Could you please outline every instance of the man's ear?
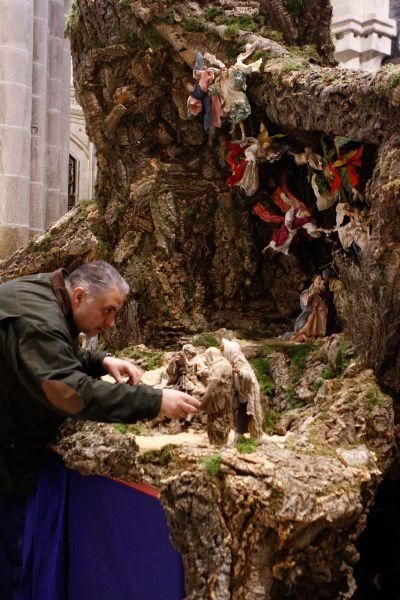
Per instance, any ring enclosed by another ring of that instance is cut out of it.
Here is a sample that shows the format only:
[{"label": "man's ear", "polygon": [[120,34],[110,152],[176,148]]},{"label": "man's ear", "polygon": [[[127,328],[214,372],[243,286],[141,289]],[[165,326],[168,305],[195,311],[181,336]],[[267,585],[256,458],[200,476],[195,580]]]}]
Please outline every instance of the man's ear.
[{"label": "man's ear", "polygon": [[71,299],[71,303],[73,307],[79,307],[86,295],[85,289],[81,287],[77,287],[72,290],[70,297]]}]

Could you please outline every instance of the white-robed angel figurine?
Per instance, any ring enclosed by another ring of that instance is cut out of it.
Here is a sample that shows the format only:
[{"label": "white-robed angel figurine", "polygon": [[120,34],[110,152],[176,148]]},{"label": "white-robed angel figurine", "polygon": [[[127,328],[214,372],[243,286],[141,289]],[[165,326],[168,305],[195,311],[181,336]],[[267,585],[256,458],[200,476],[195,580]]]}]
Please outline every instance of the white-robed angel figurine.
[{"label": "white-robed angel figurine", "polygon": [[253,72],[259,72],[262,60],[262,58],[248,65],[242,62],[251,55],[255,46],[248,44],[245,51],[238,56],[234,65],[228,68],[219,61],[212,55],[208,53],[204,54],[205,59],[212,64],[217,65],[215,81],[209,88],[210,93],[213,97],[212,108],[213,125],[217,127],[221,127],[221,118],[228,118],[232,125],[231,133],[233,134],[236,124],[240,125],[242,141],[246,138],[244,125],[243,121],[251,114],[251,107],[249,101],[245,92],[246,88],[246,76]]}]

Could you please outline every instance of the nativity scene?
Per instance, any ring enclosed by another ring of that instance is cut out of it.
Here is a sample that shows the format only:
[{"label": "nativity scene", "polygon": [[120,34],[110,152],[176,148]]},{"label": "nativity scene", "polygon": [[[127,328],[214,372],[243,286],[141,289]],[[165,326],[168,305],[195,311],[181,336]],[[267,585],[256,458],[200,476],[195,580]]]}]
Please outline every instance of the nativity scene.
[{"label": "nativity scene", "polygon": [[[375,73],[347,70],[336,65],[330,30],[332,11],[329,1],[296,2],[184,1],[73,0],[68,23],[77,98],[85,113],[87,133],[97,149],[96,201],[82,203],[0,263],[1,291],[33,277],[38,286],[55,270],[62,279],[85,264],[103,274],[93,302],[84,286],[55,284],[56,314],[68,331],[56,337],[58,350],[81,327],[84,349],[73,340],[68,358],[74,387],[63,387],[65,368],[46,378],[42,353],[33,353],[40,363],[39,397],[50,389],[38,411],[51,411],[56,432],[44,449],[54,459],[38,475],[29,510],[31,537],[25,539],[24,554],[28,561],[36,533],[61,535],[58,548],[80,548],[85,523],[90,523],[89,550],[64,559],[61,550],[54,558],[78,597],[101,597],[100,583],[114,595],[153,600],[363,599],[398,588],[399,535],[389,535],[397,522],[398,467],[397,400],[400,391],[399,316],[399,112],[400,66],[390,62]],[[91,328],[105,271],[113,273],[103,320]],[[71,573],[83,556],[87,572],[94,569],[91,547],[110,551],[99,555],[99,581]],[[45,527],[33,517],[51,513],[43,498],[54,498],[56,527]],[[7,366],[27,340],[21,333],[21,342],[0,356]],[[109,555],[116,556],[121,543],[120,556],[134,557],[128,570],[121,559],[110,570]],[[35,339],[46,337],[51,319],[38,328]],[[54,350],[46,359],[58,364],[63,354]],[[42,315],[40,303],[29,314],[32,319]],[[1,352],[12,338],[0,334]],[[18,451],[0,447],[0,458]],[[8,436],[12,420],[0,419]],[[21,427],[18,440],[26,444],[26,431]],[[25,568],[30,587],[36,575]],[[8,328],[12,309],[0,326]],[[79,511],[69,510],[74,497]],[[152,577],[142,576],[152,564]],[[96,414],[99,401],[105,412]]]}]

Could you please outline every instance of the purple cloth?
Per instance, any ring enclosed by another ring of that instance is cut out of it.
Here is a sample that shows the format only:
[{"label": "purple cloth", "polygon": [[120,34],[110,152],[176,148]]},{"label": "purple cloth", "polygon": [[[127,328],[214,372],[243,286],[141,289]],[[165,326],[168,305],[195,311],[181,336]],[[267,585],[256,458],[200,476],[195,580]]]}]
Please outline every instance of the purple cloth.
[{"label": "purple cloth", "polygon": [[7,600],[12,598],[18,580],[20,576],[22,565],[22,551],[24,520],[25,506],[25,496],[11,497],[0,495],[0,600]]},{"label": "purple cloth", "polygon": [[124,600],[180,600],[184,599],[183,571],[181,558],[169,541],[169,532],[165,515],[159,500],[113,481],[99,477],[84,477],[71,471],[69,534],[69,599]]},{"label": "purple cloth", "polygon": [[[26,508],[23,500],[0,497],[0,600],[108,600],[113,597],[122,600],[181,600],[185,597],[183,570],[181,557],[171,544],[165,514],[160,503],[157,499],[106,478],[98,477],[84,477],[65,468],[58,456],[48,454],[43,461],[35,491],[26,498]],[[19,574],[18,591],[11,591]]]}]

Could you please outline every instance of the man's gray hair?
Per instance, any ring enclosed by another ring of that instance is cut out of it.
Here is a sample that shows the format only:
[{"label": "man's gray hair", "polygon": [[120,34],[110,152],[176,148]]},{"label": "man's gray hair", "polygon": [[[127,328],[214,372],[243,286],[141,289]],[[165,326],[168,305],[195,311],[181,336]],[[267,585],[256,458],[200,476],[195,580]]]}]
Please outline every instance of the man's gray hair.
[{"label": "man's gray hair", "polygon": [[116,288],[125,295],[129,292],[129,285],[112,265],[102,260],[96,260],[82,265],[70,273],[65,280],[66,286],[69,291],[81,286],[87,292],[89,296],[95,296],[103,294],[110,288]]}]

